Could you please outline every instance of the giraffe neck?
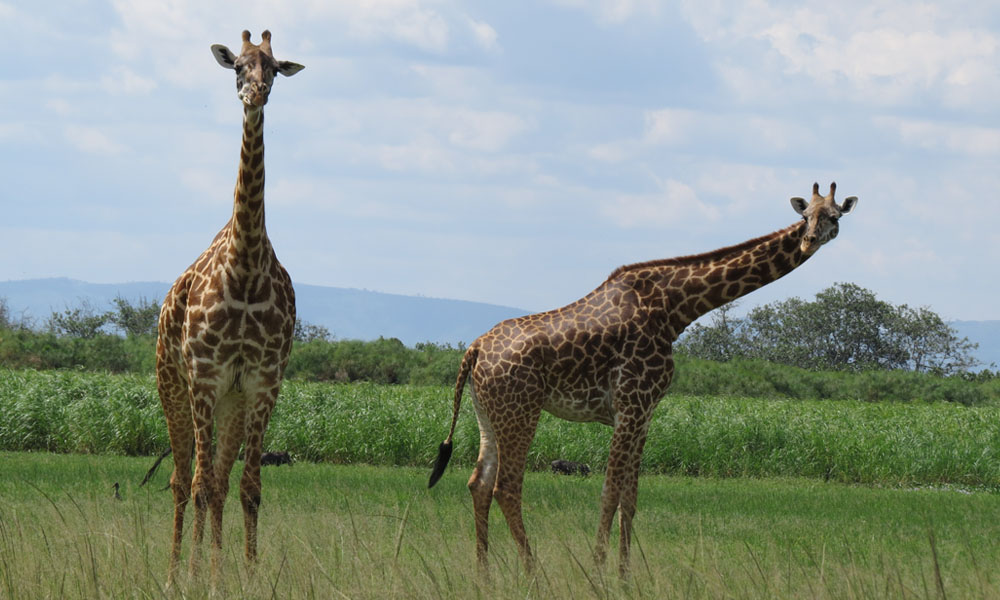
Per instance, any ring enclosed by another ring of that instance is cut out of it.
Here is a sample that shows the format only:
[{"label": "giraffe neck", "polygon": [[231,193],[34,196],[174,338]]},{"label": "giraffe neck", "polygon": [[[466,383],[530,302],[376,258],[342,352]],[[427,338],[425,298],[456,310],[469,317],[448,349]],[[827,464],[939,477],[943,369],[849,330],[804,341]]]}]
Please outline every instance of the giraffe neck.
[{"label": "giraffe neck", "polygon": [[619,278],[626,282],[632,273],[636,279],[629,284],[652,305],[664,307],[670,335],[675,339],[693,321],[712,310],[764,286],[792,271],[810,257],[800,251],[801,238],[805,229],[803,221],[778,231],[743,243],[704,254],[629,265],[613,273],[609,281]]},{"label": "giraffe neck", "polygon": [[234,264],[251,269],[265,259],[267,255],[263,250],[268,243],[265,226],[264,195],[264,179],[263,108],[244,106],[243,132],[239,166],[234,198],[233,216],[230,222],[229,240]]}]

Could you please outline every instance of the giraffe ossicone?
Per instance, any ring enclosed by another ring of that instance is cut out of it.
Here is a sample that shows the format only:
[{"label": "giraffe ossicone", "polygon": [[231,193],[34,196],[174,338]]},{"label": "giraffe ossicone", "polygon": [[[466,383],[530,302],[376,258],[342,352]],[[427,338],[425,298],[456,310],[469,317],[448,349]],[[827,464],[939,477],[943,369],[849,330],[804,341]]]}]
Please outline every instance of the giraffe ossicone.
[{"label": "giraffe ossicone", "polygon": [[[267,102],[276,72],[291,77],[304,67],[295,63],[274,60],[267,30],[260,45],[253,44],[246,30],[238,57],[223,45],[210,47],[219,65],[236,71],[238,96],[244,108],[243,130],[232,216],[207,249],[177,279],[165,297],[158,324],[157,357],[157,385],[168,428],[174,463],[170,484],[174,501],[173,535],[167,585],[174,583],[180,558],[184,516],[188,500],[194,498],[195,510],[190,567],[193,576],[198,572],[206,517],[211,512],[213,586],[217,580],[221,561],[223,507],[229,486],[229,475],[241,445],[245,445],[245,465],[240,485],[245,531],[245,558],[252,563],[257,556],[257,526],[261,492],[260,469],[263,436],[278,394],[291,347],[295,320],[295,299],[291,279],[278,260],[265,231],[263,107]],[[196,461],[193,478],[191,472],[192,455]]]},{"label": "giraffe ossicone", "polygon": [[521,514],[522,485],[527,455],[542,410],[569,421],[595,421],[613,427],[595,548],[595,560],[604,564],[612,521],[617,511],[620,525],[619,568],[623,575],[628,572],[632,521],[636,510],[639,468],[652,413],[670,386],[674,370],[671,346],[686,327],[700,316],[774,281],[798,267],[838,234],[840,218],[854,209],[858,198],[849,196],[842,205],[834,202],[835,183],[824,197],[814,183],[812,199],[791,198],[792,207],[803,220],[773,233],[703,254],[638,263],[617,268],[607,280],[583,298],[559,309],[503,321],[475,340],[463,356],[454,391],[451,429],[441,446],[428,485],[433,486],[443,474],[450,456],[463,392],[467,380],[481,435],[478,461],[467,484],[473,499],[478,561],[485,569],[488,546],[488,514],[494,498],[498,502],[526,566],[531,567],[532,557]]}]

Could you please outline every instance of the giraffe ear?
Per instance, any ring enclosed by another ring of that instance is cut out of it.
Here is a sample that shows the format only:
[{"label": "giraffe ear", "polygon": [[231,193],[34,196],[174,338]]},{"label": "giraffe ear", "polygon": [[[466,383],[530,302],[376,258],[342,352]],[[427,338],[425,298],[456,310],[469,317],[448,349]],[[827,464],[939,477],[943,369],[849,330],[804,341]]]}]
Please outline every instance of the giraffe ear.
[{"label": "giraffe ear", "polygon": [[856,206],[859,199],[855,196],[850,196],[845,199],[842,206],[840,208],[841,214],[846,214],[852,211]]},{"label": "giraffe ear", "polygon": [[223,67],[229,69],[235,69],[235,63],[237,58],[226,46],[219,44],[211,45],[211,50],[217,62]]},{"label": "giraffe ear", "polygon": [[800,197],[794,197],[790,200],[792,206],[796,213],[802,215],[808,207],[806,200]]},{"label": "giraffe ear", "polygon": [[278,66],[278,72],[287,77],[292,76],[302,70],[304,66],[300,64],[288,61],[279,61]]}]

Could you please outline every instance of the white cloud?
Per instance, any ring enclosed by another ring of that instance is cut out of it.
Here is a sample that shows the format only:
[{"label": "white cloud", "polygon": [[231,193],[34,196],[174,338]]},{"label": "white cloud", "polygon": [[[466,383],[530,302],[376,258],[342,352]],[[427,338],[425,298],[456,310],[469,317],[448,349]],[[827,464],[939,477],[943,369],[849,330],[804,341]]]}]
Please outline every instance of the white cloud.
[{"label": "white cloud", "polygon": [[891,130],[898,135],[901,142],[912,147],[933,151],[943,151],[964,156],[987,157],[1000,155],[1000,129],[994,128],[961,125],[952,123],[915,120],[893,117],[875,117],[874,122],[877,126]]},{"label": "white cloud", "polygon": [[60,98],[55,98],[47,101],[44,104],[47,109],[60,116],[67,116],[76,112],[71,103],[64,99]]},{"label": "white cloud", "polygon": [[662,6],[666,4],[663,0],[550,0],[555,4],[580,10],[589,14],[600,23],[609,24],[620,24],[634,18],[659,16]]},{"label": "white cloud", "polygon": [[469,26],[477,42],[483,49],[491,51],[499,49],[497,42],[498,34],[494,28],[490,24],[470,18],[468,21]]},{"label": "white cloud", "polygon": [[716,220],[720,215],[716,208],[701,201],[692,187],[676,180],[670,179],[659,182],[660,191],[654,193],[642,194],[621,194],[601,205],[601,212],[621,228],[664,227],[676,227],[683,223],[699,220]]},{"label": "white cloud", "polygon": [[645,126],[643,138],[646,143],[675,145],[687,141],[691,131],[693,122],[699,117],[698,113],[691,110],[667,108],[647,111],[644,116]]},{"label": "white cloud", "polygon": [[434,172],[451,172],[456,169],[449,153],[443,149],[433,140],[426,139],[397,145],[382,145],[377,148],[376,153],[377,159],[381,167],[387,170],[404,172],[411,171]]},{"label": "white cloud", "polygon": [[139,75],[127,67],[123,66],[118,66],[113,68],[111,73],[101,77],[101,85],[106,92],[114,94],[134,94],[138,95],[147,94],[153,91],[158,86],[154,80]]},{"label": "white cloud", "polygon": [[[372,40],[384,37],[412,45],[423,50],[440,53],[446,50],[449,39],[449,26],[446,20],[436,11],[422,7],[419,2],[402,0],[391,1],[347,3],[350,7],[346,9],[350,33],[362,40]],[[340,6],[341,11],[346,7]]]},{"label": "white cloud", "polygon": [[602,143],[589,147],[586,152],[588,157],[594,160],[607,163],[620,163],[628,159],[634,155],[637,144],[627,141],[620,141],[616,142]]},{"label": "white cloud", "polygon": [[90,154],[112,155],[121,154],[127,150],[126,146],[114,140],[102,131],[93,127],[73,125],[65,127],[64,134],[68,142],[82,152]]},{"label": "white cloud", "polygon": [[[681,10],[699,35],[720,55],[715,66],[735,90],[747,97],[764,97],[788,75],[799,75],[827,88],[838,96],[880,104],[908,104],[927,91],[952,106],[993,105],[983,92],[1000,90],[1000,39],[995,32],[984,29],[978,18],[982,10],[969,3],[944,9],[941,5],[894,0],[888,2],[832,4],[818,0],[787,4],[757,0],[750,2],[710,2],[686,0]],[[755,77],[743,77],[744,69],[754,72]]]},{"label": "white cloud", "polygon": [[529,126],[527,122],[519,116],[507,113],[492,111],[465,110],[449,111],[446,107],[444,110],[450,113],[451,118],[445,121],[450,121],[448,139],[455,146],[481,151],[494,152],[502,149],[510,139],[527,130]]}]

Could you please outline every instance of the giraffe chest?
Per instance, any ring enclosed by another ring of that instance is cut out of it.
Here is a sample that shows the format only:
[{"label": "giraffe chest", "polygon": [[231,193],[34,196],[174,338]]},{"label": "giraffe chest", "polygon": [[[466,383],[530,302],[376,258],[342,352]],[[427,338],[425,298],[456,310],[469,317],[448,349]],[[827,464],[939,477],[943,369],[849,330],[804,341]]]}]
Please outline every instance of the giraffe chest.
[{"label": "giraffe chest", "polygon": [[204,367],[216,370],[218,376],[232,378],[234,382],[239,382],[244,371],[282,371],[290,349],[295,317],[294,298],[290,293],[284,293],[284,282],[261,276],[231,277],[223,273],[201,286],[193,286],[184,322],[185,340],[182,350],[188,362],[199,363]]}]

